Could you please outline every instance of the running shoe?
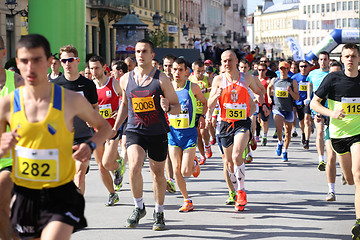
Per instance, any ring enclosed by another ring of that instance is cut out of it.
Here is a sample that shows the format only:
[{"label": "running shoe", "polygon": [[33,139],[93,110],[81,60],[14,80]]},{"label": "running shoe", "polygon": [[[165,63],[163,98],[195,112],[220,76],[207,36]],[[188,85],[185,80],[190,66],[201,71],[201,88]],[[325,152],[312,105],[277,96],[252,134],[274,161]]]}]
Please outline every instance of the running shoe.
[{"label": "running shoe", "polygon": [[212,156],[212,154],[211,145],[207,146],[205,146],[205,152],[206,158],[211,158]]},{"label": "running shoe", "polygon": [[306,140],[305,139],[305,135],[306,134],[302,133],[301,143],[304,145]]},{"label": "running shoe", "polygon": [[236,195],[235,191],[231,191],[230,193],[229,191],[229,197],[225,202],[226,205],[234,205],[236,200]]},{"label": "running shoe", "polygon": [[305,149],[309,149],[309,140],[304,140],[304,143],[303,148]]},{"label": "running shoe", "polygon": [[281,155],[282,151],[283,144],[280,144],[278,143],[276,151],[277,156],[280,156]]},{"label": "running shoe", "polygon": [[120,159],[116,161],[119,163],[119,169],[114,171],[114,185],[120,185],[122,183],[123,177],[121,173],[122,171],[122,165],[124,164],[120,163],[123,161]]},{"label": "running shoe", "polygon": [[153,228],[154,231],[161,231],[165,230],[165,228],[164,213],[162,212],[155,212],[154,210],[153,217],[154,221]]},{"label": "running shoe", "polygon": [[119,197],[117,193],[110,193],[109,196],[108,202],[104,204],[107,206],[114,206],[115,204],[115,203],[119,202]]},{"label": "running shoe", "polygon": [[253,156],[249,154],[248,153],[245,159],[245,164],[248,164],[252,162],[253,160]]},{"label": "running shoe", "polygon": [[244,209],[244,207],[247,203],[247,199],[246,192],[242,190],[238,190],[236,194],[235,210],[238,211],[243,211]]},{"label": "running shoe", "polygon": [[191,200],[189,199],[185,199],[182,207],[180,209],[179,207],[179,212],[188,212],[193,210],[194,208],[193,209],[193,204]]},{"label": "running shoe", "polygon": [[298,136],[298,134],[296,130],[294,130],[292,134],[292,138],[293,136],[294,138]]},{"label": "running shoe", "polygon": [[114,190],[116,191],[120,191],[121,187],[122,187],[122,183],[118,185],[115,185]]},{"label": "running shoe", "polygon": [[353,225],[352,230],[352,235],[353,233],[352,238],[354,240],[360,240],[360,226],[358,221],[355,221],[357,222]]},{"label": "running shoe", "polygon": [[274,139],[277,139],[277,133],[276,130],[273,136]]},{"label": "running shoe", "polygon": [[325,171],[326,167],[326,163],[323,161],[321,161],[318,165],[318,170],[321,171]]},{"label": "running shoe", "polygon": [[288,162],[288,159],[287,152],[283,152],[282,161],[284,162]]},{"label": "running shoe", "polygon": [[336,198],[335,193],[331,192],[330,192],[327,194],[326,201],[336,201]]},{"label": "running shoe", "polygon": [[266,146],[267,142],[267,138],[265,137],[266,138],[263,137],[261,142],[261,146]]},{"label": "running shoe", "polygon": [[257,141],[253,138],[254,139],[250,140],[249,144],[251,148],[251,150],[254,150],[252,151],[256,150],[257,146]]},{"label": "running shoe", "polygon": [[346,185],[347,183],[346,179],[345,178],[343,172],[341,175],[341,181],[342,185]]},{"label": "running shoe", "polygon": [[260,142],[259,136],[255,136],[255,140],[256,142]]},{"label": "running shoe", "polygon": [[176,189],[174,181],[172,179],[168,179],[170,180],[167,180],[167,191],[170,193],[175,193],[176,191]]},{"label": "running shoe", "polygon": [[201,155],[199,160],[198,161],[200,165],[201,165],[205,164],[206,158],[205,156]]},{"label": "running shoe", "polygon": [[132,213],[128,218],[126,227],[131,228],[136,228],[140,222],[138,221],[146,215],[145,203],[143,206],[143,209],[137,208],[135,207]]},{"label": "running shoe", "polygon": [[194,168],[193,175],[195,178],[199,176],[200,172],[200,166],[198,162],[197,158],[195,155],[194,164]]},{"label": "running shoe", "polygon": [[217,141],[216,142],[216,138],[213,138],[211,142],[210,143],[211,145],[215,145]]}]

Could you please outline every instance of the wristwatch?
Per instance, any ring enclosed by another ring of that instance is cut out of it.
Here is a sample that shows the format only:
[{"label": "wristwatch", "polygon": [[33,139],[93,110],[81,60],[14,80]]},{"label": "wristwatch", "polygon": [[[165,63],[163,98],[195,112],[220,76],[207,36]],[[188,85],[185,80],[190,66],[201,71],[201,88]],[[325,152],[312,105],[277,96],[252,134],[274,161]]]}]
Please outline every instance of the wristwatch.
[{"label": "wristwatch", "polygon": [[88,146],[89,145],[90,148],[92,152],[96,149],[96,145],[93,141],[89,140],[85,142]]}]

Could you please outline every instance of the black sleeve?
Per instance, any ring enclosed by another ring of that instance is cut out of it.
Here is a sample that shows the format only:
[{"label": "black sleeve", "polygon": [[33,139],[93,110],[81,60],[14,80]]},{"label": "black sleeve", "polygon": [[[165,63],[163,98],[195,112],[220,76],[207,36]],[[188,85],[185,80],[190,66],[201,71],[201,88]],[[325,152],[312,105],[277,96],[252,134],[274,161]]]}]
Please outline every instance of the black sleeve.
[{"label": "black sleeve", "polygon": [[96,86],[90,79],[90,81],[87,97],[88,101],[92,104],[94,104],[98,103],[98,97],[96,87]]},{"label": "black sleeve", "polygon": [[324,78],[319,87],[315,93],[319,98],[324,99],[328,96],[329,92],[332,87],[332,84],[333,74],[331,73]]}]

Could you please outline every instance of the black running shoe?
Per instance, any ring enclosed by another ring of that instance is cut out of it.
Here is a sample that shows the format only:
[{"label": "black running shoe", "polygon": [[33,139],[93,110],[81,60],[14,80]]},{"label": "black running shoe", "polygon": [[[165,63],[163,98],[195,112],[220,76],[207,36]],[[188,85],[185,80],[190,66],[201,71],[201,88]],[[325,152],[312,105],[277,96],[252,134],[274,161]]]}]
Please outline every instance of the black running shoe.
[{"label": "black running shoe", "polygon": [[143,205],[143,209],[138,208],[134,208],[133,212],[132,213],[127,220],[127,224],[126,227],[131,228],[136,228],[138,226],[139,220],[145,216],[146,214],[145,205]]},{"label": "black running shoe", "polygon": [[165,229],[164,213],[162,212],[155,212],[154,210],[153,216],[154,220],[153,229],[155,231],[161,231]]}]

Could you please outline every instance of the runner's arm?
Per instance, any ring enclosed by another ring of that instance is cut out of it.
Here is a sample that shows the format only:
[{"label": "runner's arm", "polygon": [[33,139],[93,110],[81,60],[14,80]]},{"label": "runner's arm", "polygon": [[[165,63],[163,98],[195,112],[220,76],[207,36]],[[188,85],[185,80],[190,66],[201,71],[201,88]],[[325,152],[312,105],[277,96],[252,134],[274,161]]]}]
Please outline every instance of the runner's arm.
[{"label": "runner's arm", "polygon": [[295,80],[293,80],[293,84],[292,82],[293,88],[289,87],[288,86],[288,90],[291,96],[294,100],[299,100],[300,96],[299,95],[297,81]]},{"label": "runner's arm", "polygon": [[10,132],[6,132],[6,125],[8,124],[10,117],[9,119],[10,113],[10,99],[8,94],[6,97],[2,98],[2,101],[0,101],[0,133],[1,137],[0,144],[0,158],[1,158],[9,152],[11,148],[13,148],[17,142],[17,140],[20,136],[16,133],[16,129]]},{"label": "runner's arm", "polygon": [[333,111],[328,108],[327,108],[321,104],[322,99],[315,94],[314,95],[314,96],[310,103],[310,108],[314,110],[316,112],[322,115],[327,116],[332,118],[341,119],[344,117],[345,117],[344,110],[342,109],[337,109],[334,111]]},{"label": "runner's arm", "polygon": [[212,88],[210,92],[209,98],[208,101],[208,106],[209,110],[207,114],[210,116],[209,120],[210,119],[213,111],[220,96],[222,92],[222,90],[220,86],[221,84],[221,76],[216,76],[213,81]]}]

